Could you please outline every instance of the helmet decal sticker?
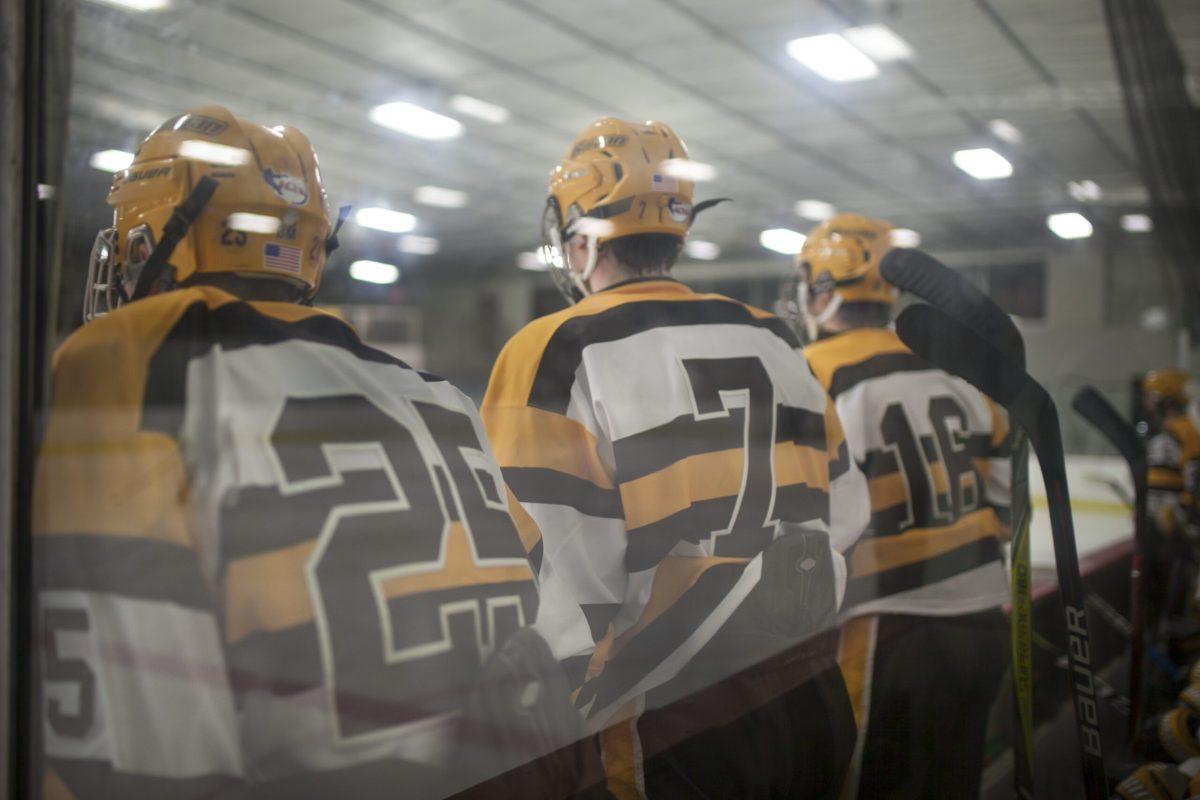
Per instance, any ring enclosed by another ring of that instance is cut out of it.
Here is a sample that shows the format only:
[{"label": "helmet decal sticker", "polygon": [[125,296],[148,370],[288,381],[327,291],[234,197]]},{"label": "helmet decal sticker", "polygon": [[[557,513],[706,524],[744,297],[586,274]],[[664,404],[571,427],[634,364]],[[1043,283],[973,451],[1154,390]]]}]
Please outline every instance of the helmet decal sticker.
[{"label": "helmet decal sticker", "polygon": [[686,222],[690,219],[692,212],[692,205],[675,197],[668,198],[667,209],[669,214],[674,221],[681,223]]},{"label": "helmet decal sticker", "polygon": [[307,203],[309,198],[307,189],[302,179],[283,172],[277,172],[270,168],[265,168],[262,174],[264,180],[276,195],[281,199],[293,205],[303,205]]},{"label": "helmet decal sticker", "polygon": [[671,192],[673,193],[678,191],[678,183],[675,177],[656,173],[651,177],[652,188],[654,191],[665,192]]},{"label": "helmet decal sticker", "polygon": [[263,251],[263,268],[299,274],[302,266],[302,252],[300,248],[274,243],[265,243]]}]

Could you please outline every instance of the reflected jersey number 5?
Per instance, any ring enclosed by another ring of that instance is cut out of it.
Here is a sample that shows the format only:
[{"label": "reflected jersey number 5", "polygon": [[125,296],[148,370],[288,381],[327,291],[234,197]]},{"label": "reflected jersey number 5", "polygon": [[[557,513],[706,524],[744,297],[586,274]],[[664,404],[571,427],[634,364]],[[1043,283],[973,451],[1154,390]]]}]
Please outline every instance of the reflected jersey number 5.
[{"label": "reflected jersey number 5", "polygon": [[[512,567],[527,565],[522,544],[492,474],[483,466],[484,450],[469,416],[429,403],[409,402],[420,423],[404,424],[361,395],[287,399],[269,440],[283,478],[279,500],[281,510],[298,495],[321,494],[318,510],[288,523],[308,526],[317,542],[306,569],[338,740],[386,733],[390,728],[457,709],[490,651],[535,615],[536,597],[531,579],[514,580]],[[331,451],[376,456],[377,469],[340,470],[330,462]],[[466,537],[470,557],[452,559],[454,535]],[[311,499],[296,506],[313,510]]]}]

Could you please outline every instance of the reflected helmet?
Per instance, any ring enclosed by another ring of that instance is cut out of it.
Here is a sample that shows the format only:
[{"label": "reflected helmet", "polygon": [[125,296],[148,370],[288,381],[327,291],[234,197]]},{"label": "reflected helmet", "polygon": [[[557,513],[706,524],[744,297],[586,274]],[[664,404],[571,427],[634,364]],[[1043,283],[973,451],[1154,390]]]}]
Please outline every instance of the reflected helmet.
[{"label": "reflected helmet", "polygon": [[294,284],[309,299],[316,293],[330,249],[333,229],[316,156],[305,134],[285,125],[269,127],[235,118],[227,109],[216,105],[197,108],[165,121],[141,143],[130,166],[114,175],[107,201],[114,209],[114,226],[99,233],[92,255],[85,306],[85,320],[102,314],[128,300],[150,253],[162,239],[165,224],[205,176],[216,181],[216,188],[171,252],[165,278],[157,290],[185,283],[196,274],[225,273],[278,279]]},{"label": "reflected helmet", "polygon": [[1188,379],[1188,373],[1183,370],[1172,368],[1149,371],[1144,378],[1142,384],[1143,391],[1148,395],[1156,395],[1163,398],[1169,398],[1182,402],[1186,402],[1185,389]]},{"label": "reflected helmet", "polygon": [[[694,181],[686,178],[688,151],[680,137],[666,124],[653,121],[635,123],[608,117],[592,122],[573,140],[565,156],[551,172],[542,226],[545,255],[557,283],[572,300],[588,293],[586,283],[595,265],[597,247],[610,240],[629,235],[655,233],[685,237],[697,212],[719,200],[693,206]],[[562,244],[577,233],[589,238],[589,262],[581,274],[572,274],[563,254]]]},{"label": "reflected helmet", "polygon": [[834,292],[846,302],[874,302],[890,304],[896,300],[897,290],[883,279],[879,269],[882,258],[892,248],[890,237],[893,227],[890,223],[857,214],[839,214],[815,227],[809,234],[796,260],[797,267],[811,291],[815,293]]},{"label": "reflected helmet", "polygon": [[[882,258],[892,247],[890,235],[893,227],[890,223],[861,215],[848,213],[837,215],[815,227],[808,235],[796,259],[796,281],[791,298],[785,298],[783,306],[794,305],[793,316],[798,316],[804,325],[804,333],[810,340],[815,339],[820,326],[832,318],[843,303],[880,303],[889,305],[895,302],[898,293],[896,288],[883,279],[879,269]],[[832,301],[818,314],[811,313],[810,302],[814,296],[829,293],[834,295]]]}]

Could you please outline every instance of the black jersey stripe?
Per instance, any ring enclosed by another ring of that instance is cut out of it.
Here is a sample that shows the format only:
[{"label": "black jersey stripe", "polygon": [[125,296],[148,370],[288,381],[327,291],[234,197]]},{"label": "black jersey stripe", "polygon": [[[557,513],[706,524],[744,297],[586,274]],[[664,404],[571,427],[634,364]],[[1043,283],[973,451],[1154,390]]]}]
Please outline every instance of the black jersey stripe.
[{"label": "black jersey stripe", "polygon": [[287,697],[316,689],[324,685],[324,669],[320,658],[321,647],[315,623],[309,622],[276,631],[261,631],[251,634],[226,648],[231,687],[237,695],[260,692],[279,697]]},{"label": "black jersey stripe", "polygon": [[767,330],[794,348],[800,346],[795,333],[778,317],[757,318],[746,306],[729,299],[712,299],[698,300],[685,298],[677,300],[632,300],[594,314],[574,317],[561,324],[546,344],[531,386],[528,405],[565,416],[570,400],[570,391],[585,348],[591,345],[620,340],[652,329],[667,327],[739,324]]},{"label": "black jersey stripe", "polygon": [[39,588],[43,590],[72,590],[111,594],[133,599],[164,602],[198,610],[213,611],[213,598],[201,570],[197,554],[189,547],[179,544],[137,537],[100,534],[52,534],[36,538],[37,555],[41,565]]},{"label": "black jersey stripe", "polygon": [[893,536],[900,535],[902,526],[911,527],[908,523],[909,511],[907,504],[903,503],[874,511],[871,514],[868,528],[863,538],[867,536]]},{"label": "black jersey stripe", "polygon": [[929,363],[912,353],[886,353],[873,356],[856,363],[842,366],[835,370],[831,379],[829,393],[834,398],[864,381],[896,373],[926,371],[935,369]]},{"label": "black jersey stripe", "polygon": [[689,590],[642,630],[606,663],[603,672],[582,687],[576,702],[577,707],[585,708],[591,703],[590,712],[601,711],[620,697],[681,646],[700,626],[732,589],[745,570],[745,563],[727,563],[713,566],[706,570]]},{"label": "black jersey stripe", "polygon": [[[614,440],[613,451],[618,483],[626,483],[656,472],[691,456],[744,448],[744,408],[731,408],[727,417],[697,420],[692,414],[685,414],[659,426]],[[825,415],[800,408],[780,405],[776,407],[775,443],[790,442],[824,452],[826,447]]]},{"label": "black jersey stripe", "polygon": [[211,308],[201,299],[186,308],[149,361],[143,398],[143,429],[160,431],[173,436],[178,433],[185,399],[187,364],[218,346],[226,350],[297,340],[329,345],[349,351],[361,360],[391,365],[417,373],[403,361],[365,344],[348,324],[331,315],[319,314],[289,322],[266,315],[246,302],[238,301]]},{"label": "black jersey stripe", "polygon": [[838,447],[836,458],[830,463],[829,470],[829,479],[831,483],[849,471],[851,463],[846,440],[844,438]]},{"label": "black jersey stripe", "polygon": [[521,503],[541,503],[568,506],[588,516],[613,519],[620,519],[624,517],[619,492],[614,489],[604,489],[587,480],[552,469],[527,467],[503,467],[502,472],[506,482]]},{"label": "black jersey stripe", "polygon": [[929,586],[989,563],[1003,559],[999,541],[992,537],[986,537],[925,560],[876,573],[849,578],[843,604],[845,610],[872,600]]},{"label": "black jersey stripe", "polygon": [[[660,562],[678,542],[698,543],[708,538],[713,532],[728,529],[737,500],[736,495],[697,501],[667,517],[629,530],[625,562],[629,572],[636,572],[651,568]],[[820,520],[828,524],[830,517],[830,503],[828,491],[803,484],[776,487],[772,518],[789,522],[802,523]],[[766,547],[775,533],[772,526],[764,526],[762,546],[741,555],[752,556]]]}]

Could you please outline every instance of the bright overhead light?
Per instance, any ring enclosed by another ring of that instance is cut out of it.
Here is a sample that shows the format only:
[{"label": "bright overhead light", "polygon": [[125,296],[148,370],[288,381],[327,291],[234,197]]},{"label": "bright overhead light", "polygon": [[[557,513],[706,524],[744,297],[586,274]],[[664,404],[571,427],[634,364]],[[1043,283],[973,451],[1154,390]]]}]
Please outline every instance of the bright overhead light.
[{"label": "bright overhead light", "polygon": [[509,109],[468,96],[459,94],[452,97],[449,105],[456,111],[495,124],[502,124],[508,121],[510,117]]},{"label": "bright overhead light", "polygon": [[229,166],[240,166],[249,162],[251,155],[249,151],[243,148],[236,147],[198,140],[186,140],[180,144],[180,156],[216,165]]},{"label": "bright overhead light", "polygon": [[545,254],[545,248],[540,248],[536,251],[527,251],[518,254],[516,261],[517,266],[521,269],[538,272],[543,272],[548,270],[550,266],[550,261]]},{"label": "bright overhead light", "polygon": [[1160,306],[1152,306],[1144,309],[1139,316],[1139,322],[1142,328],[1152,332],[1159,332],[1165,330],[1170,323],[1170,314],[1167,308]]},{"label": "bright overhead light", "polygon": [[795,205],[794,210],[797,215],[803,218],[815,221],[825,221],[836,215],[836,208],[830,203],[814,199],[800,200]]},{"label": "bright overhead light", "polygon": [[366,207],[355,212],[355,223],[361,226],[391,233],[403,233],[413,230],[416,225],[416,218],[410,214],[379,207]]},{"label": "bright overhead light", "polygon": [[953,155],[953,162],[957,167],[973,177],[980,180],[996,179],[1009,177],[1013,171],[1011,163],[998,153],[990,148],[956,150]]},{"label": "bright overhead light", "polygon": [[720,246],[716,243],[708,241],[695,239],[688,239],[684,246],[684,253],[691,258],[699,260],[714,260],[720,256]]},{"label": "bright overhead light", "polygon": [[131,165],[135,154],[119,150],[103,150],[92,154],[89,160],[89,165],[99,171],[111,173],[118,172],[127,168]]},{"label": "bright overhead light", "polygon": [[919,247],[921,243],[921,237],[919,233],[913,229],[901,228],[897,228],[890,231],[890,241],[893,246],[899,248],[912,248]]},{"label": "bright overhead light", "polygon": [[352,263],[349,269],[351,277],[360,281],[378,284],[392,284],[398,281],[400,274],[399,268],[392,264],[369,260],[360,260]]},{"label": "bright overhead light", "polygon": [[913,50],[907,43],[886,26],[879,24],[872,24],[848,29],[844,34],[845,38],[856,48],[876,62],[886,62],[912,59]]},{"label": "bright overhead light", "polygon": [[102,4],[140,12],[153,11],[158,11],[168,8],[171,4],[171,0],[91,0]]},{"label": "bright overhead light", "polygon": [[1008,121],[1003,119],[998,118],[989,121],[988,126],[990,132],[999,139],[1010,144],[1019,144],[1024,139],[1021,131]]},{"label": "bright overhead light", "polygon": [[712,165],[684,158],[668,159],[662,163],[662,169],[665,174],[678,179],[696,182],[710,181],[716,177],[717,171]]},{"label": "bright overhead light", "polygon": [[432,237],[408,234],[400,237],[397,243],[397,248],[400,252],[417,255],[432,255],[438,252],[440,244],[438,239]]},{"label": "bright overhead light", "polygon": [[759,238],[760,244],[766,248],[782,254],[793,255],[799,253],[807,237],[803,234],[793,230],[784,228],[774,228],[761,231]]},{"label": "bright overhead light", "polygon": [[1100,186],[1093,180],[1086,179],[1079,181],[1072,181],[1068,183],[1068,194],[1074,199],[1079,202],[1083,202],[1096,201],[1101,199],[1103,193]]},{"label": "bright overhead light", "polygon": [[836,34],[824,34],[790,40],[785,47],[788,54],[803,65],[827,80],[837,82],[855,81],[875,77],[879,71],[875,63],[865,54],[840,35]]},{"label": "bright overhead light", "polygon": [[436,186],[418,186],[413,193],[415,202],[426,205],[447,208],[461,208],[466,206],[470,200],[467,192]]},{"label": "bright overhead light", "polygon": [[1064,239],[1078,239],[1091,237],[1093,231],[1093,227],[1089,220],[1081,214],[1076,212],[1066,212],[1048,215],[1047,220],[1047,225],[1054,234]]},{"label": "bright overhead light", "polygon": [[397,101],[376,106],[369,111],[369,119],[377,124],[414,137],[430,140],[454,139],[462,135],[463,125],[455,119],[407,102]]},{"label": "bright overhead light", "polygon": [[1153,219],[1148,215],[1140,213],[1128,214],[1120,216],[1120,225],[1126,232],[1135,233],[1144,233],[1153,231]]},{"label": "bright overhead light", "polygon": [[246,212],[236,212],[229,215],[225,220],[226,227],[232,230],[252,233],[273,235],[277,233],[281,226],[281,221],[278,217]]}]

